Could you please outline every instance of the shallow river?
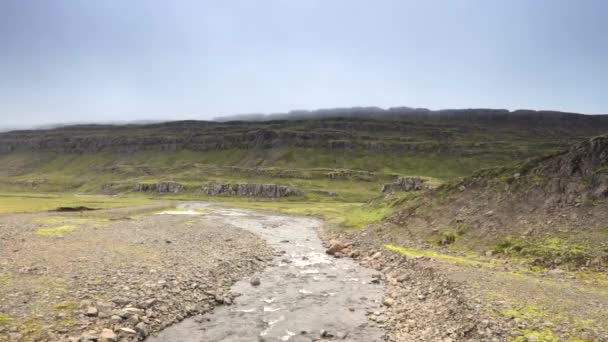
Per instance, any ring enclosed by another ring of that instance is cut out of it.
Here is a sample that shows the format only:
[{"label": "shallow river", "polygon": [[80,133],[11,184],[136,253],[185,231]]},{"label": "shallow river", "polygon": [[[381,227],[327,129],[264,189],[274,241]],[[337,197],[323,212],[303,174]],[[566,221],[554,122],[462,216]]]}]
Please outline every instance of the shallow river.
[{"label": "shallow river", "polygon": [[337,259],[327,255],[317,234],[321,222],[311,218],[285,216],[244,210],[220,208],[201,203],[189,203],[180,205],[185,211],[175,211],[166,214],[198,214],[195,209],[206,208],[203,214],[256,234],[265,240],[276,252],[271,265],[253,277],[260,280],[260,286],[253,286],[248,278],[238,282],[232,287],[231,292],[242,294],[234,300],[233,305],[216,307],[213,312],[206,314],[200,323],[191,317],[147,339],[148,342],[233,341],[314,341],[324,335],[323,340],[363,341],[370,342],[382,340],[383,329],[367,319],[367,311],[380,312],[384,287],[371,282],[376,271],[362,267],[348,258]]}]

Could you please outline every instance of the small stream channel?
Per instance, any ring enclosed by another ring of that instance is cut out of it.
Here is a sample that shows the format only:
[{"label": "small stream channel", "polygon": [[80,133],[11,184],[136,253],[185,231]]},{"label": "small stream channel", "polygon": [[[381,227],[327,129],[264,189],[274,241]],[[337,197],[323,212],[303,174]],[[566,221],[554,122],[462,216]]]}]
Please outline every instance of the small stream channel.
[{"label": "small stream channel", "polygon": [[145,340],[149,342],[252,341],[308,341],[325,340],[360,341],[370,342],[382,340],[383,328],[366,319],[368,311],[382,311],[381,304],[384,291],[383,285],[371,283],[376,271],[362,267],[349,258],[334,258],[326,254],[317,233],[321,222],[317,219],[279,215],[244,210],[215,207],[205,203],[186,203],[179,206],[194,214],[196,209],[204,208],[205,215],[254,233],[264,239],[275,251],[275,256],[268,268],[253,276],[260,279],[260,286],[253,286],[248,278],[237,282],[230,291],[240,294],[231,306],[222,306],[205,315],[201,323],[191,317]]}]

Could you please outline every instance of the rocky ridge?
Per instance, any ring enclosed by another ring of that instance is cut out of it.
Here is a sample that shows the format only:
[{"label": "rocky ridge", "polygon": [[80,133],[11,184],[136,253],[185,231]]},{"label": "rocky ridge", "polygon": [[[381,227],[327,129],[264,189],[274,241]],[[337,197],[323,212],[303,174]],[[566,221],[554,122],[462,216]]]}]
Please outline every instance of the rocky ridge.
[{"label": "rocky ridge", "polygon": [[483,170],[461,181],[445,185],[407,204],[387,220],[396,227],[383,233],[388,243],[403,244],[409,241],[420,243],[431,241],[445,241],[458,247],[463,247],[482,253],[509,253],[530,258],[539,266],[604,270],[608,263],[608,241],[605,228],[608,217],[608,136],[599,136],[575,145],[566,151],[540,158],[536,158],[514,166]]}]

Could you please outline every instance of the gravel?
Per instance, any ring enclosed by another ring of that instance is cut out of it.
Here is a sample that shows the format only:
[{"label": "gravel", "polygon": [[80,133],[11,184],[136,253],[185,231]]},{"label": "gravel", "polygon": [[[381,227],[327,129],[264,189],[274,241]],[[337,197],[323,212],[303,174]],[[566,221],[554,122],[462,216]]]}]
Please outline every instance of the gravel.
[{"label": "gravel", "polygon": [[[255,235],[230,226],[211,221],[202,216],[180,216],[147,214],[131,216],[122,211],[87,214],[37,214],[3,216],[0,222],[0,316],[0,341],[136,341],[188,317],[208,312],[218,305],[231,304],[229,289],[234,282],[264,268],[272,254],[264,242]],[[44,236],[35,233],[35,229],[71,225],[73,230],[58,235]]]}]

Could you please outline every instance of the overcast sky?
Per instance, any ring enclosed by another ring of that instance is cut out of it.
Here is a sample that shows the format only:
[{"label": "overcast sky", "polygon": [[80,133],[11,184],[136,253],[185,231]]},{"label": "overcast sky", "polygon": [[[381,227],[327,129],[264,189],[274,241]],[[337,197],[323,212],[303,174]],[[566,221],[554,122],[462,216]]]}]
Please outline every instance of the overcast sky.
[{"label": "overcast sky", "polygon": [[550,109],[592,113],[608,113],[608,0],[418,0],[244,0],[240,1],[168,0],[1,0],[0,8],[0,126],[33,125],[62,122],[155,119],[202,119],[234,113],[279,112],[295,109],[372,105],[384,107],[403,105],[436,109],[474,107]]}]

